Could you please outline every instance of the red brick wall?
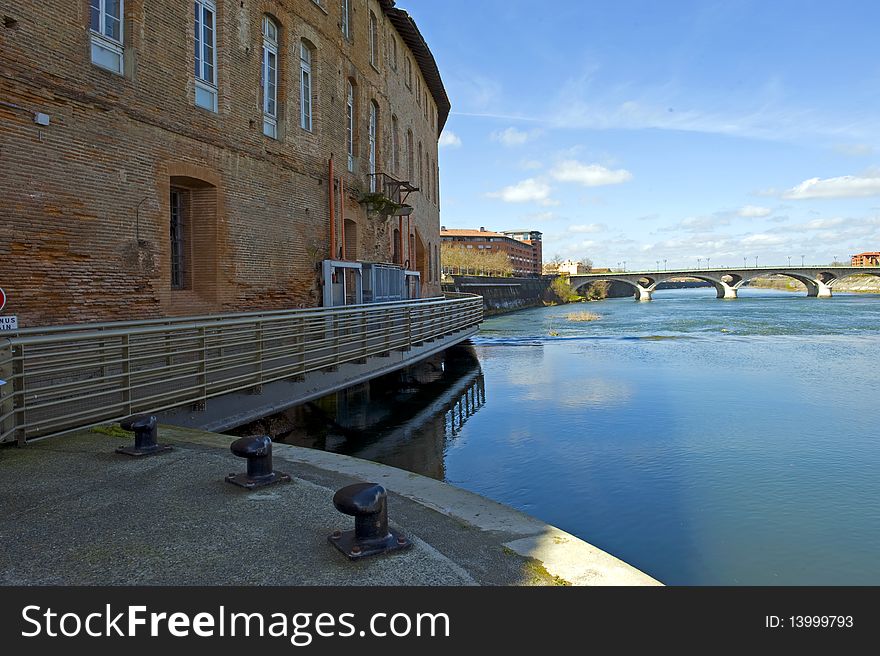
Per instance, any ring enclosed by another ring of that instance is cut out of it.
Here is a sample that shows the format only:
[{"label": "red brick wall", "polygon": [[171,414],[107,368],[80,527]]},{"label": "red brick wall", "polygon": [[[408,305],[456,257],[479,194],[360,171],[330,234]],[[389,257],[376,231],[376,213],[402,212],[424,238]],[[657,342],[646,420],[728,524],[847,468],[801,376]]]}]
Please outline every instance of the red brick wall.
[{"label": "red brick wall", "polygon": [[[379,171],[390,170],[391,114],[397,115],[402,133],[411,128],[435,164],[438,132],[403,82],[403,56],[410,53],[398,35],[398,71],[391,70],[386,55],[389,37],[396,34],[374,0],[353,0],[351,43],[345,40],[339,28],[339,2],[326,1],[326,12],[309,0],[218,1],[218,114],[194,106],[192,3],[163,0],[126,0],[125,75],[115,75],[91,63],[87,0],[49,0],[40,3],[0,0],[0,14],[12,20],[0,25],[0,159],[0,285],[10,297],[6,313],[18,314],[20,327],[319,305],[316,263],[329,255],[328,159],[334,155],[337,175],[346,177],[345,217],[358,223],[358,257],[368,261],[390,261],[392,221],[368,216],[356,200],[359,189],[368,190],[366,134],[370,99],[379,105]],[[172,177],[192,180],[194,209],[201,218],[190,240],[193,283],[187,291],[170,289],[169,195]],[[271,13],[279,25],[279,139],[263,136],[260,82],[262,14]],[[313,132],[300,129],[299,42],[304,37],[316,46],[313,62]],[[345,82],[350,76],[357,81],[360,169],[353,175],[346,172]],[[416,207],[411,224],[424,244],[439,244],[439,200],[417,192],[408,201]],[[369,63],[369,8],[380,18],[381,62],[377,71]],[[35,125],[33,111],[50,115],[50,126]],[[440,293],[438,284],[424,288],[425,295]],[[338,244],[342,228],[337,200]]]}]

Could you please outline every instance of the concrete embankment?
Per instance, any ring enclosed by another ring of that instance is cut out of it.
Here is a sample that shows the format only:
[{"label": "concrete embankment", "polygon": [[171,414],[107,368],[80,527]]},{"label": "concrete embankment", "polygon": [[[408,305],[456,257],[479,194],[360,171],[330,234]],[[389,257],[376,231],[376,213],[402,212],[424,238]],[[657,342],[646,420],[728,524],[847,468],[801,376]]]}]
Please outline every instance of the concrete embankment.
[{"label": "concrete embankment", "polygon": [[533,307],[542,306],[554,277],[548,276],[525,278],[474,276],[454,276],[452,283],[444,283],[442,291],[477,294],[483,297],[484,303],[484,314],[488,316]]},{"label": "concrete embankment", "polygon": [[[453,276],[453,282],[443,284],[443,291],[477,294],[484,298],[484,315],[490,316],[532,307],[540,307],[549,302],[559,302],[557,297],[550,290],[551,285],[556,276],[547,276],[528,278],[515,278],[472,276]],[[633,288],[627,284],[611,281],[608,286],[607,298],[621,298],[633,295]]]},{"label": "concrete embankment", "polygon": [[[147,458],[130,458],[113,452],[128,439],[87,431],[31,444],[24,448],[0,448],[0,493],[4,499],[4,512],[0,520],[0,538],[9,547],[0,553],[0,585],[658,585],[655,580],[627,564],[565,532],[505,506],[435,480],[351,457],[279,444],[274,445],[274,468],[292,475],[292,481],[250,492],[224,482],[225,474],[245,469],[245,463],[227,449],[233,437],[162,425],[159,442],[174,444],[172,452]],[[411,550],[350,562],[327,542],[330,532],[353,528],[353,519],[337,512],[331,502],[335,490],[361,480],[382,484],[389,492],[390,523],[413,542]]]}]

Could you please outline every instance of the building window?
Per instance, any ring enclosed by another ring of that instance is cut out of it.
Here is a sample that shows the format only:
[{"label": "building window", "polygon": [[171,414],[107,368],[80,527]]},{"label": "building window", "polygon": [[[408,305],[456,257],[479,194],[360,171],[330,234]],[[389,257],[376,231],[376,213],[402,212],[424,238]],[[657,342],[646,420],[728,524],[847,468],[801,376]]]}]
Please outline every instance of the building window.
[{"label": "building window", "polygon": [[379,45],[378,40],[378,25],[376,15],[370,10],[370,62],[374,67],[378,68],[379,64],[379,55],[378,51]]},{"label": "building window", "polygon": [[412,87],[412,64],[411,59],[407,55],[405,63],[405,82],[407,87],[411,89]]},{"label": "building window", "polygon": [[414,149],[413,134],[411,130],[407,130],[407,145],[406,143],[407,150],[408,176],[408,181],[412,182],[415,176],[414,159]]},{"label": "building window", "polygon": [[354,86],[351,81],[347,81],[347,96],[346,113],[347,123],[346,127],[347,133],[348,170],[354,173],[355,167],[354,129],[355,106],[354,93]]},{"label": "building window", "polygon": [[424,187],[424,178],[423,155],[423,151],[422,144],[423,143],[419,142],[418,147],[418,155],[419,177],[419,187],[423,189]]},{"label": "building window", "polygon": [[278,28],[274,21],[268,16],[263,17],[263,52],[262,75],[263,109],[263,130],[265,135],[277,139],[277,125],[278,121],[277,104],[278,72]]},{"label": "building window", "polygon": [[416,101],[418,106],[421,106],[422,102],[421,83],[420,77],[416,75]]},{"label": "building window", "polygon": [[370,105],[369,126],[369,161],[370,189],[371,193],[376,193],[377,189],[377,144],[378,122],[378,107],[375,101],[371,101]]},{"label": "building window", "polygon": [[195,74],[195,101],[198,106],[211,111],[217,112],[217,96],[216,45],[216,6],[212,0],[194,0],[195,20],[194,26]]},{"label": "building window", "polygon": [[340,24],[341,30],[346,39],[350,39],[350,0],[341,0],[341,22]]},{"label": "building window", "polygon": [[170,232],[171,254],[171,288],[177,290],[187,288],[186,267],[187,263],[186,252],[186,226],[184,201],[185,191],[180,189],[172,188],[170,194]]},{"label": "building window", "polygon": [[307,131],[311,131],[313,126],[312,117],[312,50],[304,40],[300,43],[301,83],[301,95],[300,99],[301,111],[301,127]]},{"label": "building window", "polygon": [[123,70],[123,0],[90,0],[91,59],[94,64],[113,72],[121,74]]},{"label": "building window", "polygon": [[392,36],[390,37],[391,57],[391,65],[392,69],[396,71],[398,67],[397,42],[396,37]]},{"label": "building window", "polygon": [[391,147],[391,166],[392,170],[395,174],[399,172],[399,126],[397,117],[393,115],[392,120]]}]

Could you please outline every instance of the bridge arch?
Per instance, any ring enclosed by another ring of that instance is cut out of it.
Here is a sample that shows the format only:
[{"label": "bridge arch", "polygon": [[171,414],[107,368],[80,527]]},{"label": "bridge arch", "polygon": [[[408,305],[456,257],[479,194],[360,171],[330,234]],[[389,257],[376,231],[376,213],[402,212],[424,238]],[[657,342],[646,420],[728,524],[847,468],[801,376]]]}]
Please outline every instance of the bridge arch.
[{"label": "bridge arch", "polygon": [[855,276],[870,276],[880,278],[880,270],[873,271],[863,271],[865,272],[856,271],[848,272],[838,276],[835,276],[832,280],[827,283],[829,287],[832,287],[842,280]]},{"label": "bridge arch", "polygon": [[742,277],[738,274],[724,274],[716,277],[705,274],[688,272],[683,275],[665,277],[661,282],[666,282],[672,277],[700,280],[712,284],[716,291],[717,298],[722,299],[736,299],[738,286],[742,281]]},{"label": "bridge arch", "polygon": [[[579,282],[575,288],[575,292],[581,295],[586,295],[581,291],[598,282],[612,282],[623,283],[632,288],[635,300],[650,300],[650,295],[652,290],[641,286],[631,278],[617,277],[610,275],[606,277],[594,278]],[[648,299],[643,298],[647,293]],[[656,287],[656,281],[652,284]]]},{"label": "bridge arch", "polygon": [[[814,278],[803,273],[795,272],[781,269],[779,270],[766,270],[758,272],[751,276],[745,276],[736,289],[756,279],[773,275],[777,275],[791,278],[805,285],[809,297],[831,297],[830,284],[823,279],[823,273],[819,274]],[[828,276],[827,280],[834,280],[836,276],[825,271],[824,274]]]}]

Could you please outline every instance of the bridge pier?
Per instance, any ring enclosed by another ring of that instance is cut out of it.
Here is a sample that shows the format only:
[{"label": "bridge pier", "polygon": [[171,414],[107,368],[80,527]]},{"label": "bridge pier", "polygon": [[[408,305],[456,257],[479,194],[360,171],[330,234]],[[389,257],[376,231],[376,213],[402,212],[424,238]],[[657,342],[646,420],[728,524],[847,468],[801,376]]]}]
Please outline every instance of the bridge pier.
[{"label": "bridge pier", "polygon": [[815,280],[812,284],[807,285],[808,291],[808,297],[825,298],[832,298],[832,290],[831,286],[819,280]]},{"label": "bridge pier", "polygon": [[738,297],[737,289],[725,282],[722,281],[715,284],[718,299],[737,299]]},{"label": "bridge pier", "polygon": [[639,302],[643,302],[652,301],[652,290],[643,287],[637,284],[637,299]]}]

